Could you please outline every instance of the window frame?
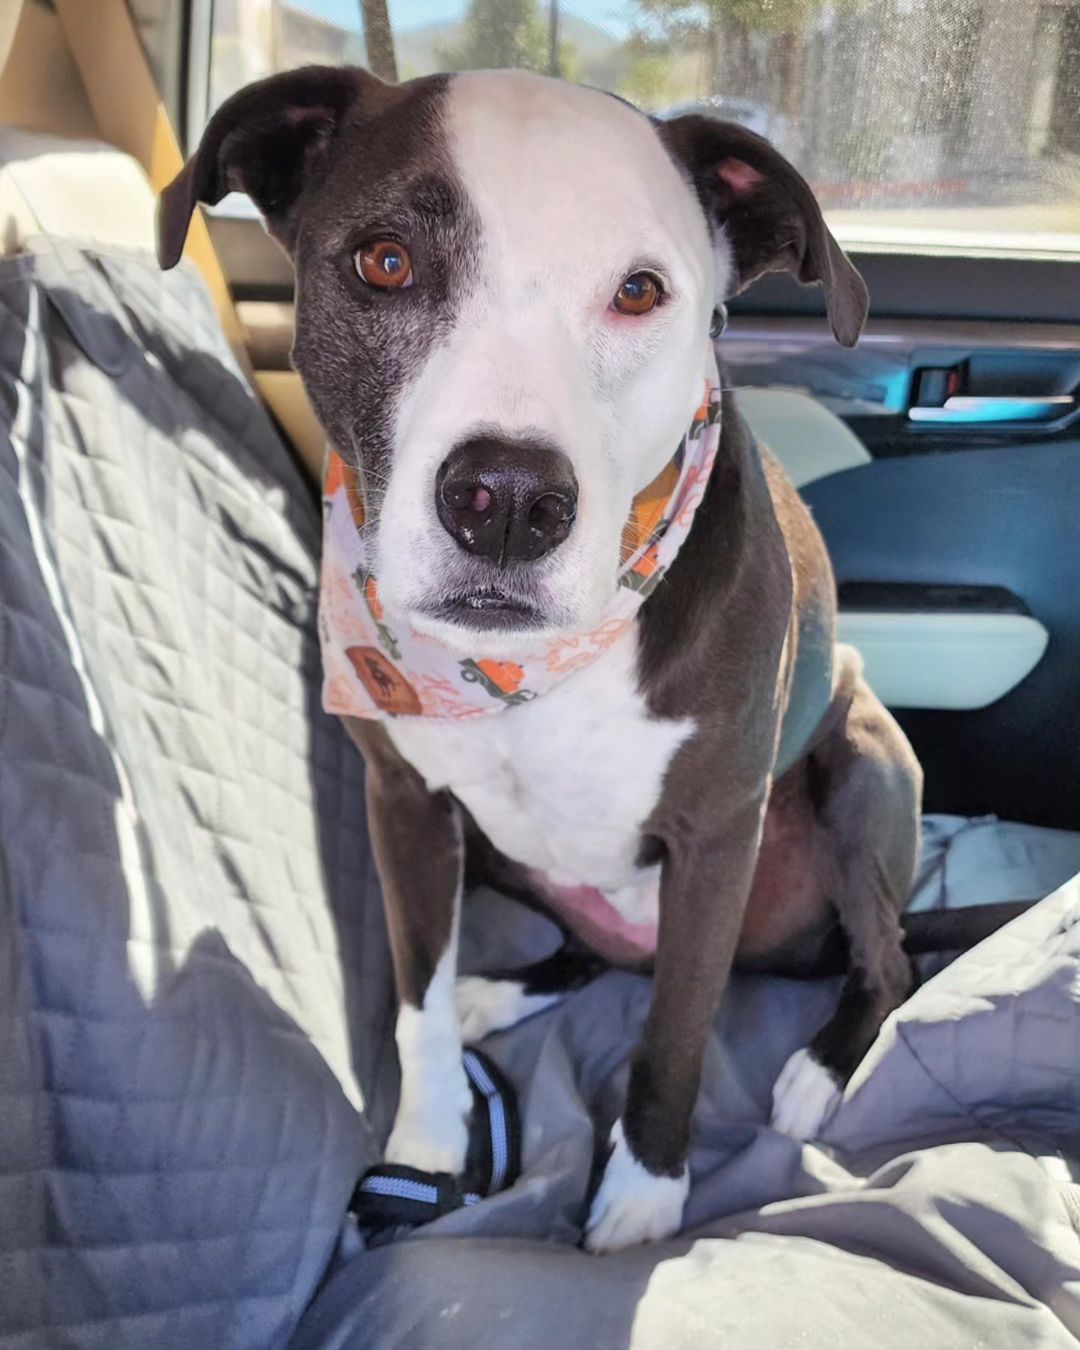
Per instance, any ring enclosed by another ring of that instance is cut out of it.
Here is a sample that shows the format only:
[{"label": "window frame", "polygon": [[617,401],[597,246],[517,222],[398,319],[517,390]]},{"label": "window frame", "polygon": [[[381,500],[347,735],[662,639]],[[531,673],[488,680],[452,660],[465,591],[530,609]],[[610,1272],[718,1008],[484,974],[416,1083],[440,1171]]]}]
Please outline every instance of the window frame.
[{"label": "window frame", "polygon": [[184,40],[180,57],[183,76],[180,86],[182,90],[182,106],[174,114],[174,123],[178,129],[185,155],[189,155],[197,144],[208,121],[207,108],[209,98],[214,0],[184,0]]}]

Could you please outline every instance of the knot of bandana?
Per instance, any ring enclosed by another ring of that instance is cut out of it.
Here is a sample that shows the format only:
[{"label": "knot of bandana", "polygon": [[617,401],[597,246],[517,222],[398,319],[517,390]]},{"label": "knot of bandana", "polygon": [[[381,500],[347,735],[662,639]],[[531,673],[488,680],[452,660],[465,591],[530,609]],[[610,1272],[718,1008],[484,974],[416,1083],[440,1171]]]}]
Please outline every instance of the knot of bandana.
[{"label": "knot of bandana", "polygon": [[602,622],[589,631],[553,639],[544,650],[517,661],[487,659],[482,652],[465,659],[383,610],[375,577],[359,563],[358,530],[365,523],[358,475],[333,450],[328,453],[323,489],[324,529],[319,606],[319,629],[324,673],[323,708],[330,713],[368,719],[414,716],[454,720],[481,716],[532,700],[611,647],[632,624],[642,604],[667,572],[687,535],[704,494],[719,445],[720,384],[714,365],[705,383],[702,401],[672,460],[635,499],[623,533],[618,583]]}]

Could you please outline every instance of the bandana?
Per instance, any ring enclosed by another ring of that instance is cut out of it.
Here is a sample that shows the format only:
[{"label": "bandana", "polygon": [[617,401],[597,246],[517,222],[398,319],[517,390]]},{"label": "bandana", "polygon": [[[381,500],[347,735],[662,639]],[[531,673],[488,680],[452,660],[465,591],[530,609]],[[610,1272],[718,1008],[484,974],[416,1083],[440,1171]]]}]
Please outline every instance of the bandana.
[{"label": "bandana", "polygon": [[535,699],[610,648],[631,626],[642,604],[663,578],[687,536],[704,493],[719,444],[720,383],[714,362],[691,425],[675,454],[656,479],[637,495],[624,528],[618,583],[603,620],[589,631],[557,638],[520,661],[488,659],[480,648],[473,657],[461,658],[436,639],[414,631],[406,620],[383,609],[375,576],[358,563],[358,529],[365,524],[359,476],[332,450],[328,453],[323,492],[324,530],[319,607],[319,627],[324,673],[323,708],[330,713],[368,719],[409,716],[449,719],[478,717]]}]

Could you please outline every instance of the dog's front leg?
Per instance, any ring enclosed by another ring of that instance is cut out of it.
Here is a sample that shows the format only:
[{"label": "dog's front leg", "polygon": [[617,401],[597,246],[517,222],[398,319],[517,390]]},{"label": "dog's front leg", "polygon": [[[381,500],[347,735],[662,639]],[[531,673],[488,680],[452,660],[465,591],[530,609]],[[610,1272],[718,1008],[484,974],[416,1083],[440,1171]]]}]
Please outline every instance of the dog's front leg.
[{"label": "dog's front leg", "polygon": [[599,1253],[664,1238],[678,1231],[689,1186],[688,1157],[691,1119],[698,1093],[703,1054],[710,1021],[729,977],[752,879],[761,832],[765,802],[755,801],[727,819],[724,830],[702,842],[678,830],[666,844],[661,880],[659,932],[651,1007],[632,1060],[624,1114],[611,1131],[612,1150],[586,1226],[586,1248]]},{"label": "dog's front leg", "polygon": [[448,792],[431,793],[416,770],[399,754],[380,725],[344,718],[349,732],[364,753],[369,831],[383,892],[399,1003],[396,1036],[401,1072],[401,1090],[395,1123],[385,1150],[386,1160],[434,1172],[461,1173],[468,1145],[467,1120],[472,1100],[462,1061],[462,1042],[454,996],[458,930],[464,855],[463,832],[459,808]]}]

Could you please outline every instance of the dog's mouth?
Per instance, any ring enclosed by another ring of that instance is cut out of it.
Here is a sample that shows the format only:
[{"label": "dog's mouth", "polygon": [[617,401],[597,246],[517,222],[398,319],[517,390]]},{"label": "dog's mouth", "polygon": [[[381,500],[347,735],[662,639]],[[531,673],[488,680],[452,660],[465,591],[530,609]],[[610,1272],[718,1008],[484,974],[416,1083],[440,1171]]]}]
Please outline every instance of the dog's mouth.
[{"label": "dog's mouth", "polygon": [[433,619],[485,632],[531,630],[544,627],[546,622],[544,614],[536,605],[518,596],[497,588],[487,587],[453,595],[424,606],[423,613]]}]

